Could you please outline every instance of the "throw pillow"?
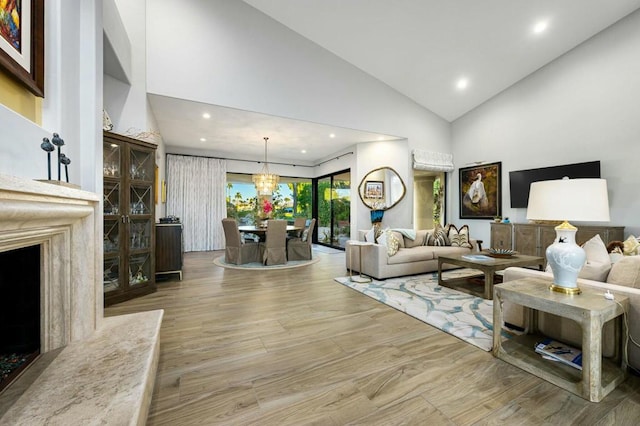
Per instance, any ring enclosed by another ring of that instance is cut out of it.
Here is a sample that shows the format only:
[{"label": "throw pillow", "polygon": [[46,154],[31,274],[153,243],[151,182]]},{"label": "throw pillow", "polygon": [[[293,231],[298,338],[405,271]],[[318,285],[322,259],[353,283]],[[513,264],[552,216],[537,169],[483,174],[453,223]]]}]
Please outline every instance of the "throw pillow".
[{"label": "throw pillow", "polygon": [[640,256],[628,256],[615,263],[612,267],[607,279],[606,283],[614,284],[636,288],[640,288]]},{"label": "throw pillow", "polygon": [[451,224],[448,227],[447,237],[448,237],[451,246],[459,247],[472,248],[472,246],[469,240],[469,230],[468,225],[464,225],[458,230],[455,225]]},{"label": "throw pillow", "polygon": [[308,234],[309,230],[308,228],[304,230],[302,234],[301,239],[304,242],[306,242],[308,238]]},{"label": "throw pillow", "polygon": [[638,255],[639,253],[640,244],[636,238],[632,234],[628,239],[624,241],[624,255]]},{"label": "throw pillow", "polygon": [[402,233],[399,232],[395,230],[392,230],[391,232],[397,241],[398,243],[399,248],[404,248],[405,246],[404,238],[402,234]]},{"label": "throw pillow", "polygon": [[375,227],[372,227],[365,235],[365,241],[367,242],[374,243],[376,242]]},{"label": "throw pillow", "polygon": [[606,280],[611,268],[611,263],[608,251],[600,236],[597,234],[582,246],[586,253],[586,263],[577,276],[581,278],[604,282]]},{"label": "throw pillow", "polygon": [[432,233],[430,233],[428,238],[427,245],[434,246],[446,246],[450,245],[445,229],[439,224],[437,224],[434,229]]},{"label": "throw pillow", "polygon": [[387,228],[382,233],[378,238],[377,243],[381,245],[386,247],[388,256],[393,256],[398,252],[399,248],[399,242],[398,237],[396,237],[392,231]]}]

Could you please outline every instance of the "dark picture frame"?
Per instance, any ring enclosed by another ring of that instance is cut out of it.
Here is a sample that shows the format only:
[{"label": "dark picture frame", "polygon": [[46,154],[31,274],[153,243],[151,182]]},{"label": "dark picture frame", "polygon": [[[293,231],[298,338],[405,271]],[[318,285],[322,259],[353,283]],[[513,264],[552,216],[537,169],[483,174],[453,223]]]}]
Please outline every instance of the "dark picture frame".
[{"label": "dark picture frame", "polygon": [[459,169],[460,219],[492,219],[497,216],[501,216],[502,204],[502,195],[501,162],[496,162],[492,163],[468,167]]},{"label": "dark picture frame", "polygon": [[365,198],[372,199],[384,199],[384,181],[365,181]]},{"label": "dark picture frame", "polygon": [[[16,48],[16,42],[7,38],[3,33],[10,29],[7,22],[0,22],[0,65],[7,73],[25,86],[30,92],[39,97],[44,97],[44,0],[24,0],[19,13],[20,25],[18,38],[20,49]],[[28,58],[29,62],[25,64],[19,62],[19,58]]]}]

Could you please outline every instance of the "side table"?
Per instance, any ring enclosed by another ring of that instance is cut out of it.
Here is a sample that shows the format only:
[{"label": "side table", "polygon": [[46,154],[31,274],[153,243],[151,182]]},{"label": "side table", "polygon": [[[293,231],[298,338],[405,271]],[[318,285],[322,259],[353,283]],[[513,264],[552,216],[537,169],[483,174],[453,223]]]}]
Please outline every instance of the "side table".
[{"label": "side table", "polygon": [[[494,287],[494,334],[493,355],[553,384],[593,402],[599,402],[617,386],[626,379],[627,369],[625,356],[620,349],[623,327],[622,316],[629,308],[629,299],[616,294],[615,301],[605,299],[602,291],[582,288],[582,294],[570,296],[548,290],[551,280],[540,278],[525,278],[500,284]],[[544,359],[534,349],[535,344],[544,338],[537,331],[538,312],[550,313],[573,320],[582,327],[582,371],[564,364]],[[499,331],[504,323],[502,303],[506,301],[523,306],[527,313],[525,326],[528,333],[502,342]],[[615,340],[617,356],[613,359],[602,359],[602,331],[604,323],[615,318]]]},{"label": "side table", "polygon": [[[353,240],[349,240],[346,245],[348,252],[349,277],[351,282],[362,283],[367,283],[372,281],[371,277],[365,276],[362,273],[362,246],[370,246],[374,244],[372,243],[363,241]],[[352,255],[351,250],[353,250],[353,247],[358,247],[359,261],[359,274],[357,277],[353,277],[352,273],[353,269],[352,260]]]}]

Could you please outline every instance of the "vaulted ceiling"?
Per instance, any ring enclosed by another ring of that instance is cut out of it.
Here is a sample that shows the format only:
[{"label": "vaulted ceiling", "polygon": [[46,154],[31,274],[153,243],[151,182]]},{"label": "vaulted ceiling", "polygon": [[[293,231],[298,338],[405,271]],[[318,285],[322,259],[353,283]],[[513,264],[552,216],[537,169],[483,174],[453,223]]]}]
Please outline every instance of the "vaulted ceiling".
[{"label": "vaulted ceiling", "polygon": [[[547,0],[525,1],[503,0],[321,0],[243,0],[270,17],[374,77],[448,121],[453,121],[570,50],[640,7],[640,0]],[[209,135],[236,145],[244,142],[253,146],[264,136],[263,131],[266,122],[274,129],[270,137],[290,139],[289,152],[273,152],[274,157],[283,158],[292,155],[299,159],[302,148],[317,153],[317,157],[307,159],[312,162],[347,145],[367,140],[393,139],[395,135],[381,135],[354,130],[333,128],[330,123],[308,123],[236,110],[220,111],[225,120],[212,123]],[[176,113],[202,106],[183,100],[151,96],[151,104],[163,135],[168,145],[181,145],[188,148],[199,148],[197,130],[202,124],[193,122],[195,115]],[[327,142],[330,133],[340,134],[341,138]]]}]

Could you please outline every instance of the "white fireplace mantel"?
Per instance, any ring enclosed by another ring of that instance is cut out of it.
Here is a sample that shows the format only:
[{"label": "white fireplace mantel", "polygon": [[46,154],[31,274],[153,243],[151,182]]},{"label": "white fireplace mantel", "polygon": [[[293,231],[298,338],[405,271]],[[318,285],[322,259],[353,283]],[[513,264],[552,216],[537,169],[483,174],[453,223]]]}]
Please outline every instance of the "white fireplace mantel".
[{"label": "white fireplace mantel", "polygon": [[41,333],[41,354],[55,354],[49,365],[29,383],[17,398],[6,404],[0,397],[0,425],[39,424],[100,424],[115,421],[119,424],[145,424],[157,368],[160,326],[163,314],[162,310],[104,318],[102,278],[103,265],[101,197],[97,194],[50,183],[46,183],[0,174],[0,252],[36,245],[40,245],[41,279]]}]

